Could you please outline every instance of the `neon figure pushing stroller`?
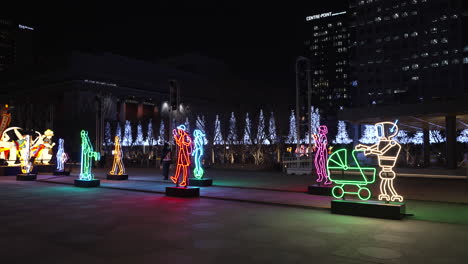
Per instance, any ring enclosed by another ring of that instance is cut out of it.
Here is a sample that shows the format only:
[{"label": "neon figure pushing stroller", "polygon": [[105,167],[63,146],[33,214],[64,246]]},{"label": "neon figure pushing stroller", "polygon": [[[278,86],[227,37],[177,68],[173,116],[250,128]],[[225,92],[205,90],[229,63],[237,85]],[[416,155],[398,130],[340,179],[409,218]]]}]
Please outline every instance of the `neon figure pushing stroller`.
[{"label": "neon figure pushing stroller", "polygon": [[[339,149],[330,155],[327,164],[327,171],[329,178],[335,185],[332,190],[332,195],[336,198],[342,198],[346,194],[355,194],[362,200],[368,200],[371,196],[371,191],[365,186],[375,182],[376,174],[376,169],[374,168],[361,167],[356,157],[356,152],[361,150],[353,150],[351,155],[356,166],[350,166],[348,163],[348,153],[347,149]],[[345,175],[344,172],[349,170],[350,171],[355,171],[360,172],[356,175]],[[358,191],[346,191],[345,187],[352,186],[357,187]],[[330,170],[340,170],[342,175],[330,173]]]}]

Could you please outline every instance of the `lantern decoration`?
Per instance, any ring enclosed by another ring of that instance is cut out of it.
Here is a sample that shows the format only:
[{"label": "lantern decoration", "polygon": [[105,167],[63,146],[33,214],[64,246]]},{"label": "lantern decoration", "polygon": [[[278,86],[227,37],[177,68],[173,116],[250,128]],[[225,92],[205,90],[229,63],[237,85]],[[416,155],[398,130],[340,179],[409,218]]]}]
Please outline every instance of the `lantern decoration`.
[{"label": "lantern decoration", "polygon": [[93,160],[100,160],[100,154],[99,152],[95,152],[88,136],[88,132],[82,129],[81,134],[81,138],[82,142],[81,147],[81,164],[80,171],[79,180],[86,181],[90,181],[94,179],[94,177],[91,170],[92,168],[92,164]]},{"label": "lantern decoration", "polygon": [[194,132],[194,146],[195,144],[194,150],[191,155],[194,157],[195,166],[194,173],[194,177],[198,179],[204,178],[203,177],[204,171],[201,164],[201,160],[204,153],[203,144],[204,146],[204,140],[205,134],[200,130],[196,129]]},{"label": "lantern decoration", "polygon": [[[169,178],[175,183],[177,187],[179,186],[186,187],[188,183],[189,166],[191,165],[190,155],[192,151],[192,140],[190,136],[186,131],[185,125],[180,125],[176,127],[178,128],[173,130],[173,134],[174,140],[178,147],[178,154],[176,170],[175,175]],[[182,181],[179,184],[179,180],[181,171],[182,171],[183,175]]]}]

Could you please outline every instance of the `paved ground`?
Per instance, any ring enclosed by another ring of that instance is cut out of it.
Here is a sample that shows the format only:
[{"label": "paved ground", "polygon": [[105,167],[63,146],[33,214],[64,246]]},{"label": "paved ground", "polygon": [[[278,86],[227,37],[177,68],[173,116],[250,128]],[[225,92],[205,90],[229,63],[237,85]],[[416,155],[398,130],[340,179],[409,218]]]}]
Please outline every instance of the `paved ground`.
[{"label": "paved ground", "polygon": [[17,182],[13,179],[1,177],[0,182],[0,227],[0,263],[152,263],[281,263],[465,263],[467,257],[468,227],[464,225],[440,223],[407,219],[400,221],[336,215],[323,210],[245,203],[202,198],[198,199],[187,199],[169,198],[160,194],[102,188],[84,189],[62,184],[54,184],[39,182]]}]

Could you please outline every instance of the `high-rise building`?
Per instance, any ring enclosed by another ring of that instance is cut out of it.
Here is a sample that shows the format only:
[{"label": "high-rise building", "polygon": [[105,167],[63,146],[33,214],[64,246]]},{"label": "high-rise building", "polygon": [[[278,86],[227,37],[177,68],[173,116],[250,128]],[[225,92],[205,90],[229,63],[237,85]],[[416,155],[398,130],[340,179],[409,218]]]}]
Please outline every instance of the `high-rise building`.
[{"label": "high-rise building", "polygon": [[459,0],[410,0],[396,1],[374,0],[351,0],[350,9],[351,57],[350,62],[352,75],[351,79],[353,94],[353,106],[358,107],[373,105],[386,105],[424,103],[459,97],[468,92],[467,84],[468,48],[466,29],[467,15],[467,1]]},{"label": "high-rise building", "polygon": [[31,65],[34,61],[33,41],[34,35],[34,28],[32,27],[16,23],[12,20],[0,18],[0,72],[1,72],[14,66],[17,67],[21,67]]},{"label": "high-rise building", "polygon": [[[312,105],[320,108],[326,113],[334,113],[342,107],[349,105],[350,97],[349,89],[350,83],[348,54],[349,44],[348,19],[348,15],[346,11],[338,11],[336,12],[327,12],[304,17],[304,21],[306,30],[306,37],[304,41],[305,51],[305,56],[311,60],[311,71],[312,79],[311,100]],[[307,85],[301,84],[301,90],[307,89]]]}]

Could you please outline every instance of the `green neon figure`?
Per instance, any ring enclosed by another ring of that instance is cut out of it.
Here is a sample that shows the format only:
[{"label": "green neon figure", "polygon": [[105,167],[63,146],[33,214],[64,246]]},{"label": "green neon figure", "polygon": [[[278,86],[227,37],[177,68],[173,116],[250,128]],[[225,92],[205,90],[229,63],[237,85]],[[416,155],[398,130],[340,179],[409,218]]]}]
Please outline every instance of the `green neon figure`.
[{"label": "green neon figure", "polygon": [[[348,153],[347,149],[339,149],[330,155],[327,162],[327,172],[331,181],[336,184],[335,185],[332,190],[332,195],[336,198],[342,198],[346,194],[353,194],[358,196],[362,200],[368,200],[371,196],[371,191],[365,186],[375,182],[376,174],[376,169],[369,167],[361,167],[356,157],[356,152],[360,150],[353,150],[351,155],[356,166],[350,166],[348,163]],[[357,188],[357,191],[346,191],[345,187],[353,186]],[[330,173],[330,170],[337,170],[341,171],[341,174],[334,174]],[[352,174],[344,175],[345,171],[354,171],[358,174]]]},{"label": "green neon figure", "polygon": [[94,177],[91,171],[92,165],[92,159],[97,160],[95,161],[100,160],[100,153],[93,150],[93,147],[90,140],[88,136],[88,132],[82,129],[81,134],[82,143],[81,148],[81,167],[79,179],[89,181],[94,179]]},{"label": "green neon figure", "polygon": [[194,156],[195,163],[194,176],[197,179],[202,179],[203,177],[204,171],[201,165],[201,159],[204,153],[203,144],[204,146],[204,139],[205,135],[202,131],[198,129],[194,131],[194,138],[195,136],[194,142],[195,146],[194,150],[191,155]]}]

